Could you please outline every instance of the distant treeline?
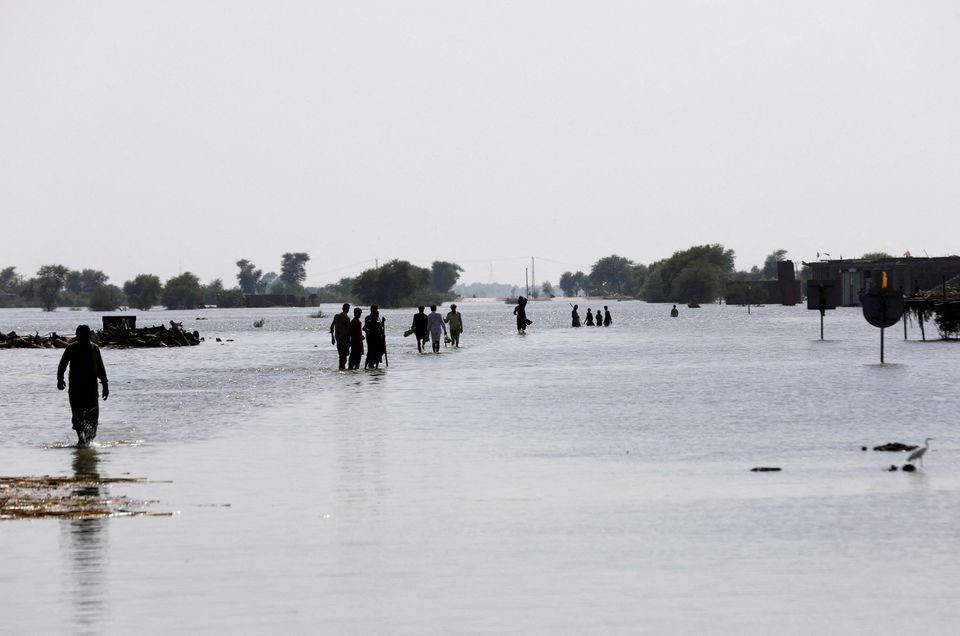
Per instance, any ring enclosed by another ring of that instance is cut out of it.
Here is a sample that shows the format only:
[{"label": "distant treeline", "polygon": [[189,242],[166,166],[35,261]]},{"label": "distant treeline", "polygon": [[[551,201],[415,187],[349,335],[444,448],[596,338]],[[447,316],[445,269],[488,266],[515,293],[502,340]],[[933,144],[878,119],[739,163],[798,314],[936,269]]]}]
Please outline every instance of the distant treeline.
[{"label": "distant treeline", "polygon": [[[249,295],[276,294],[285,297],[308,298],[314,303],[349,302],[394,307],[440,304],[457,298],[453,291],[463,270],[456,262],[434,261],[429,269],[396,259],[322,287],[303,287],[309,255],[303,252],[287,252],[281,256],[280,273],[264,272],[248,259],[237,260],[236,285],[228,289],[220,278],[204,283],[189,271],[162,282],[157,275],[142,273],[118,287],[108,283],[109,277],[101,271],[92,269],[72,270],[62,265],[43,265],[32,278],[24,278],[11,266],[0,270],[0,307],[39,306],[50,312],[58,306],[85,306],[97,311],[110,311],[126,306],[146,310],[158,305],[171,309],[191,309],[207,306],[244,307]],[[779,249],[771,253],[762,265],[743,272],[734,270],[734,251],[717,244],[695,246],[645,266],[616,254],[598,259],[588,273],[564,271],[558,285],[564,296],[590,295],[638,298],[651,302],[698,303],[711,302],[725,295],[726,281],[775,279],[778,261],[784,260],[787,251]],[[519,292],[515,286],[474,285],[457,288],[464,295],[503,295],[506,288],[513,297]],[[529,292],[532,297],[555,295],[549,280]]]},{"label": "distant treeline", "polygon": [[345,278],[336,283],[317,288],[305,288],[307,253],[289,252],[282,255],[280,273],[262,271],[246,258],[238,261],[237,285],[228,289],[219,278],[203,284],[195,274],[186,272],[162,282],[157,275],[143,273],[126,282],[120,287],[109,283],[109,278],[104,272],[92,269],[74,270],[59,264],[41,266],[34,277],[25,278],[11,265],[0,270],[0,307],[40,307],[51,312],[59,306],[87,307],[95,311],[112,311],[125,306],[145,310],[158,305],[171,309],[193,309],[207,306],[228,307],[244,307],[250,295],[274,294],[283,297],[308,298],[317,303],[350,301],[392,307],[439,303],[455,298],[449,291],[459,279],[462,268],[455,263],[435,261],[429,269],[416,266],[404,260],[395,260],[363,272],[355,278]]},{"label": "distant treeline", "polygon": [[647,265],[639,264],[625,257],[613,255],[599,259],[588,274],[581,271],[563,273],[558,284],[565,295],[619,296],[640,298],[648,302],[697,303],[712,302],[725,295],[725,288],[727,280],[759,280],[776,278],[778,262],[785,259],[786,250],[776,250],[767,257],[762,268],[757,266],[748,271],[736,271],[734,265],[735,252],[718,244],[707,244],[676,252],[670,257]]}]

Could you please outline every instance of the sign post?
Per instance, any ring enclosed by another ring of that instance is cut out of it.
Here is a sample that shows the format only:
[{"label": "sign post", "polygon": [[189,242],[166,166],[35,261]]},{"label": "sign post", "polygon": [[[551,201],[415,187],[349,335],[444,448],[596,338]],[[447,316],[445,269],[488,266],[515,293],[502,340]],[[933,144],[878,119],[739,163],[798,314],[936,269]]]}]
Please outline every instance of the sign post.
[{"label": "sign post", "polygon": [[864,318],[872,325],[880,329],[880,358],[881,364],[885,364],[884,337],[885,328],[892,326],[902,317],[904,310],[904,302],[902,293],[891,288],[888,284],[888,278],[886,272],[882,272],[880,285],[866,293],[861,293],[860,297]]},{"label": "sign post", "polygon": [[820,314],[820,339],[824,340],[824,319],[826,311],[836,309],[837,305],[837,293],[839,289],[836,285],[836,281],[830,280],[809,280],[807,283],[807,306],[808,310],[819,310]]}]

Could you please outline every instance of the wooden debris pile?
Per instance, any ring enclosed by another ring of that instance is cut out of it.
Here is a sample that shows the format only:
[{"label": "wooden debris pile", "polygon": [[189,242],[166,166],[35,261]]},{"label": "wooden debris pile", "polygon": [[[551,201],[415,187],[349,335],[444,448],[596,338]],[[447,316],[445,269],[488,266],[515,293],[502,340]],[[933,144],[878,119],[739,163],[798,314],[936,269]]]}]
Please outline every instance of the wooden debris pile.
[{"label": "wooden debris pile", "polygon": [[108,495],[104,486],[119,483],[142,483],[146,480],[135,478],[107,478],[95,476],[56,477],[52,476],[36,477],[0,477],[0,520],[52,518],[85,519],[126,516],[171,516],[172,513],[154,512],[147,510],[148,502],[134,500],[123,496]]},{"label": "wooden debris pile", "polygon": [[873,447],[873,451],[900,452],[911,451],[919,447],[916,445],[911,445],[898,442],[891,442],[885,444]]},{"label": "wooden debris pile", "polygon": [[[173,347],[198,345],[203,340],[198,331],[189,332],[184,329],[182,324],[171,320],[169,328],[163,325],[144,328],[129,328],[112,326],[95,332],[91,335],[91,341],[103,347]],[[75,337],[63,336],[53,333],[43,336],[39,334],[21,336],[14,332],[6,333],[0,332],[0,349],[26,348],[43,349],[62,349],[75,341]]]}]

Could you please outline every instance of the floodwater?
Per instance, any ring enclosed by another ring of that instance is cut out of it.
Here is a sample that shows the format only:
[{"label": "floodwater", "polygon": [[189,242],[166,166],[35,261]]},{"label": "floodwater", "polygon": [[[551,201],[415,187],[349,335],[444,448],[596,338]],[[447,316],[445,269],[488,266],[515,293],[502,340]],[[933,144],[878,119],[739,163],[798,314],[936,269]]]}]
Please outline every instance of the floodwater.
[{"label": "floodwater", "polygon": [[[530,334],[517,336],[510,305],[464,302],[463,348],[418,356],[414,340],[401,337],[413,311],[387,311],[389,370],[338,373],[327,319],[310,318],[311,309],[164,311],[138,312],[140,325],[177,319],[207,338],[198,348],[104,351],[111,387],[94,450],[73,450],[66,393],[55,391],[58,351],[3,350],[1,475],[86,475],[146,477],[150,483],[103,486],[109,493],[154,501],[150,510],[178,512],[172,517],[0,522],[0,631],[10,633],[575,634],[955,633],[960,611],[960,455],[955,430],[960,343],[904,341],[901,324],[887,331],[887,365],[879,366],[879,334],[853,309],[828,312],[823,343],[817,314],[800,308],[704,306],[669,319],[669,305],[611,303],[614,327],[570,329],[567,303],[530,303]],[[99,313],[0,310],[0,330],[71,332],[78,322],[99,323]],[[912,474],[884,470],[905,455],[860,450],[887,441],[921,442],[934,437],[924,469]],[[751,473],[760,465],[783,467],[779,473]]]}]

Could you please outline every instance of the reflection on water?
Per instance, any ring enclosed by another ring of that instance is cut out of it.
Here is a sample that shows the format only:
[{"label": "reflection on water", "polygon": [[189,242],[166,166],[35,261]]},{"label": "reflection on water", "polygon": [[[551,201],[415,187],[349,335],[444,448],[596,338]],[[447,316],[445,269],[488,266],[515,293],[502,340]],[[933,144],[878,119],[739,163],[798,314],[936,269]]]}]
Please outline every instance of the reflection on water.
[{"label": "reflection on water", "polygon": [[[61,550],[68,562],[66,569],[69,574],[67,582],[72,609],[69,621],[73,630],[82,633],[98,632],[106,613],[105,569],[108,545],[105,527],[109,520],[104,518],[62,520],[62,535],[66,548]],[[100,479],[98,451],[94,448],[72,450],[72,471],[74,477],[95,480]],[[86,484],[72,490],[72,496],[98,498],[103,494],[101,486]]]}]

